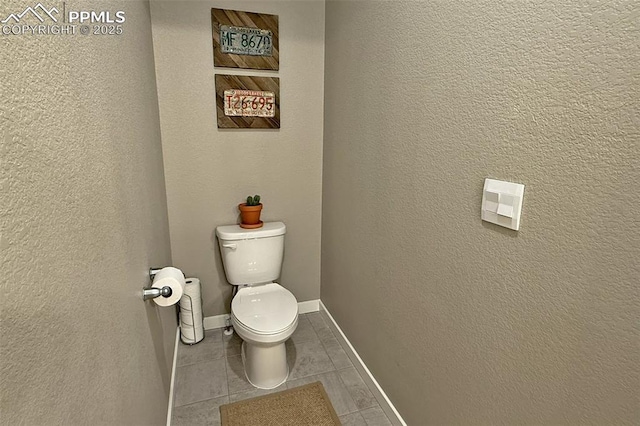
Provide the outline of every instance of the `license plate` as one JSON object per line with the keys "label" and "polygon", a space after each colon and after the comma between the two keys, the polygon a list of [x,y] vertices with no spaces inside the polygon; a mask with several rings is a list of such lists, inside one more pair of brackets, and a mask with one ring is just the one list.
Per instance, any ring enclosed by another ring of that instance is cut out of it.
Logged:
{"label": "license plate", "polygon": [[272,32],[268,30],[264,30],[257,28],[238,27],[225,25],[221,25],[220,30],[220,42],[222,53],[230,53],[257,56],[272,56]]}
{"label": "license plate", "polygon": [[232,89],[224,91],[224,110],[226,116],[244,116],[267,117],[275,117],[275,97],[274,92]]}

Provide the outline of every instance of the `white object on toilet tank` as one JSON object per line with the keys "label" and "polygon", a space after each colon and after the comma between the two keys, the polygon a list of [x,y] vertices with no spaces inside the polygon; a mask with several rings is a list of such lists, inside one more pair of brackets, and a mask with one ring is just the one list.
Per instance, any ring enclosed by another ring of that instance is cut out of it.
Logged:
{"label": "white object on toilet tank", "polygon": [[216,231],[227,279],[230,284],[237,285],[270,283],[277,279],[280,275],[282,264],[284,248],[284,236],[286,232],[286,225],[281,222],[265,222],[262,228],[254,229],[244,229],[237,225],[222,226],[217,228]]}

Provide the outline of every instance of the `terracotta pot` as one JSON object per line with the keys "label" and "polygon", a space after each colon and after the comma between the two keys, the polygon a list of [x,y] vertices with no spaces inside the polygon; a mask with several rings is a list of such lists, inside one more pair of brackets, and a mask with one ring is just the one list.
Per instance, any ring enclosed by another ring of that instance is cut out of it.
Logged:
{"label": "terracotta pot", "polygon": [[262,204],[255,206],[249,206],[245,203],[241,203],[238,207],[241,213],[241,222],[240,226],[244,228],[254,228],[261,227],[262,223],[260,220],[260,216],[262,208]]}

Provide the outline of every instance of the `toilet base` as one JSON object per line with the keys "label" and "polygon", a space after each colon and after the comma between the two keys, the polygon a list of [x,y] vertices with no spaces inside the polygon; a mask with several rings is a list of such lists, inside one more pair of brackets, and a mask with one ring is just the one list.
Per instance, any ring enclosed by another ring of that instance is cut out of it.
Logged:
{"label": "toilet base", "polygon": [[284,342],[274,345],[267,346],[251,344],[243,340],[241,352],[246,378],[254,387],[262,389],[272,389],[277,387],[284,383],[288,378],[289,370],[286,357],[286,348]]}

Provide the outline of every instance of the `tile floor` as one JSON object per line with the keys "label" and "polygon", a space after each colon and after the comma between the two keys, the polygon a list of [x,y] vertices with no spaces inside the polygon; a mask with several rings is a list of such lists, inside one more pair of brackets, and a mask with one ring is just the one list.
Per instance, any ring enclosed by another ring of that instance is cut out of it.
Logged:
{"label": "tile floor", "polygon": [[320,314],[316,312],[300,316],[297,330],[287,342],[287,354],[290,370],[288,381],[274,390],[258,390],[246,381],[240,354],[241,340],[235,333],[231,336],[224,336],[221,329],[207,331],[203,341],[193,346],[179,344],[175,385],[174,406],[172,418],[172,426],[220,425],[219,405],[286,389],[317,381],[322,382],[343,425],[381,426],[392,425]]}

